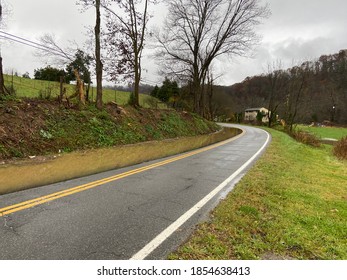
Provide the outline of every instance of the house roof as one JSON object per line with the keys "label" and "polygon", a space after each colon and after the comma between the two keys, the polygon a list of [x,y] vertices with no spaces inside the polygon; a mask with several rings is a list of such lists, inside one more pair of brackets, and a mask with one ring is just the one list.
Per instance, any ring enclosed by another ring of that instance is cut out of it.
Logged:
{"label": "house roof", "polygon": [[244,111],[260,111],[262,109],[266,109],[267,111],[267,109],[263,107],[258,107],[260,108],[248,108]]}

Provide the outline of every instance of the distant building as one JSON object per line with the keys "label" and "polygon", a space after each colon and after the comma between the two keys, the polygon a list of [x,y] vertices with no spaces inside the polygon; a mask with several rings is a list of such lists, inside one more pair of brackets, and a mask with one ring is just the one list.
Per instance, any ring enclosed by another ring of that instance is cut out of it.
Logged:
{"label": "distant building", "polygon": [[265,123],[269,122],[268,114],[269,110],[263,107],[259,108],[249,108],[245,110],[245,114],[244,119],[246,122],[250,122],[257,121],[257,115],[260,113],[262,113],[263,117],[262,118],[262,122]]}

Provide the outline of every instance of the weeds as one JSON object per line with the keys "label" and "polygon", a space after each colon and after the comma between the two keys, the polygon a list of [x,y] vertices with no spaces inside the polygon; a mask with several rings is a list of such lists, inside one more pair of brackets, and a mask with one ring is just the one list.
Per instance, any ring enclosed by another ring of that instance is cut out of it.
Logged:
{"label": "weeds", "polygon": [[321,146],[320,139],[315,135],[309,132],[305,131],[298,129],[300,130],[294,130],[291,132],[289,132],[289,135],[299,142],[300,142],[307,145],[315,147],[319,147]]}
{"label": "weeds", "polygon": [[53,137],[51,133],[42,129],[40,131],[41,138],[42,137],[46,139],[52,139]]}
{"label": "weeds", "polygon": [[338,141],[334,147],[333,152],[336,157],[343,160],[347,160],[347,136]]}
{"label": "weeds", "polygon": [[46,88],[40,89],[38,94],[39,98],[40,99],[44,99],[48,100],[51,99],[51,98],[53,94],[53,87],[51,86],[47,86]]}

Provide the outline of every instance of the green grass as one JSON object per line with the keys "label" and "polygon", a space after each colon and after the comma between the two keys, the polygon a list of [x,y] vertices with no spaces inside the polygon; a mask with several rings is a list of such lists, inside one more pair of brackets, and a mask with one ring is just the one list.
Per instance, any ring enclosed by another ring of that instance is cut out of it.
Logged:
{"label": "green grass", "polygon": [[331,127],[311,127],[302,125],[298,125],[297,128],[302,130],[310,132],[322,138],[329,138],[340,139],[347,135],[347,128]]}
{"label": "green grass", "polygon": [[271,145],[263,156],[228,196],[211,214],[211,220],[200,225],[190,239],[168,258],[172,259],[254,259],[283,258],[306,259],[347,259],[347,163],[339,161],[332,156],[331,147],[325,145],[320,148],[313,148],[297,142],[282,132],[271,130],[273,138]]}
{"label": "green grass", "polygon": [[[13,76],[13,86],[16,92],[16,96],[19,97],[38,98],[41,92],[39,91],[50,92],[52,98],[58,96],[60,92],[60,82],[45,81],[25,78]],[[115,102],[120,105],[126,105],[130,97],[130,92],[118,91],[110,89],[105,88],[103,91],[103,99],[104,103]],[[140,94],[140,106],[147,108],[154,108],[152,107],[163,109],[168,108],[165,104],[158,102],[158,100],[146,94]],[[72,95],[75,91],[75,85],[71,84],[65,84],[66,90],[68,95]],[[89,94],[91,101],[95,101],[96,97],[96,87],[91,87]],[[4,75],[5,82],[6,86],[10,88],[12,85],[12,76],[8,75]]]}

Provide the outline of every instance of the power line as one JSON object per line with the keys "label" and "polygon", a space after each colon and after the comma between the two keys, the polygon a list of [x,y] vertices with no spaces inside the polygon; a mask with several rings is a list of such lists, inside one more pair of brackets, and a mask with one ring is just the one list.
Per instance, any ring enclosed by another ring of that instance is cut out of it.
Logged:
{"label": "power line", "polygon": [[8,36],[10,36],[16,38],[20,40],[22,40],[31,44],[38,45],[36,46],[42,47],[46,49],[49,49],[53,51],[55,51],[57,50],[52,48],[39,43],[26,39],[22,37],[17,36],[3,31],[1,30],[0,29],[0,33],[2,33]]}
{"label": "power line", "polygon": [[[56,49],[49,47],[44,45],[25,38],[15,35],[0,30],[0,38],[3,39],[8,40],[25,45],[39,50],[48,52],[54,55],[56,55],[64,58],[68,58],[68,55],[65,54]],[[153,86],[158,84],[158,82],[153,81],[146,79],[142,79],[141,81]]]}
{"label": "power line", "polygon": [[37,44],[39,43],[32,42],[23,38],[9,34],[9,36],[14,36],[12,37],[5,36],[8,35],[4,32],[0,31],[0,33],[4,33],[6,35],[0,35],[1,38],[19,43],[36,49],[48,52],[54,55],[60,56],[66,58],[66,56],[61,53],[58,52],[58,51],[51,48],[49,48],[43,45]]}
{"label": "power line", "polygon": [[5,32],[0,30],[0,38],[16,42],[33,48],[51,53],[51,54],[63,57],[64,58],[68,58],[67,55],[64,54],[58,50],[55,49],[33,41]]}
{"label": "power line", "polygon": [[150,81],[143,79],[141,79],[141,81],[149,85],[154,86],[158,84],[158,83]]}
{"label": "power line", "polygon": [[[14,38],[10,38],[2,35],[0,35],[0,38],[5,39],[19,43],[24,44],[24,45],[32,47],[40,50],[47,51],[47,49],[36,46],[31,45],[22,41],[18,40]],[[56,53],[52,51],[48,51],[51,53],[59,56],[63,56],[62,54]]]}

